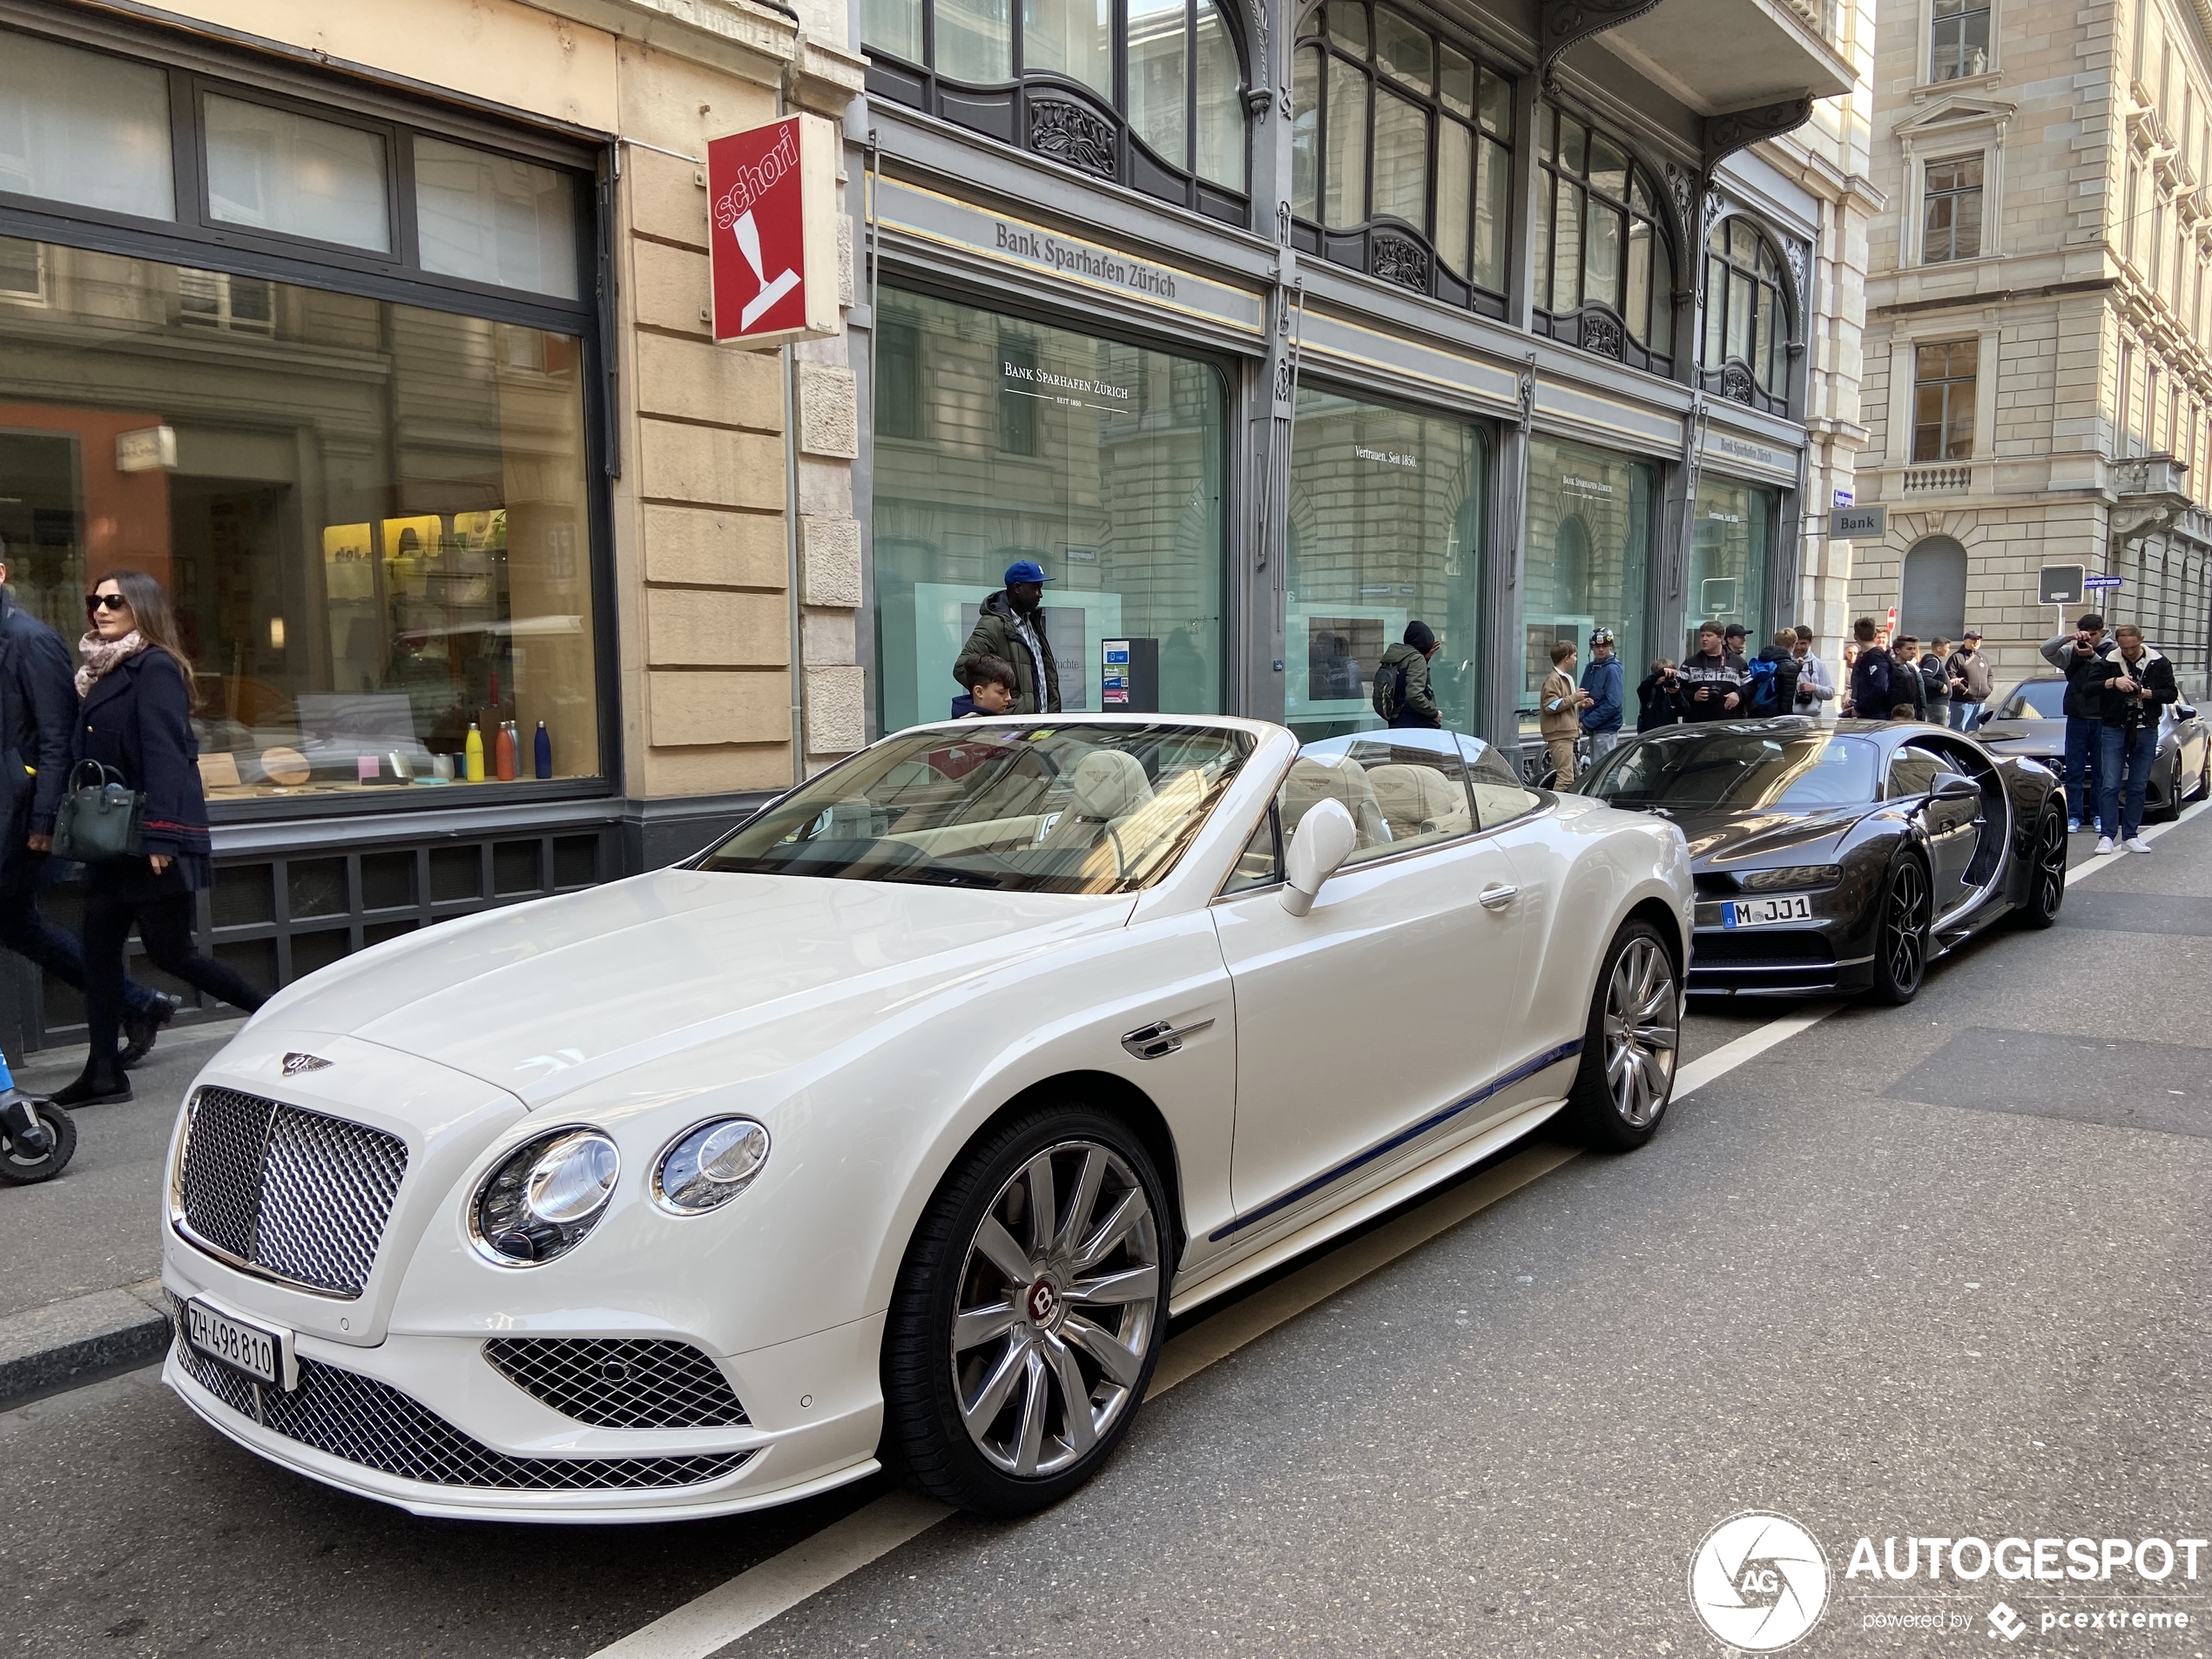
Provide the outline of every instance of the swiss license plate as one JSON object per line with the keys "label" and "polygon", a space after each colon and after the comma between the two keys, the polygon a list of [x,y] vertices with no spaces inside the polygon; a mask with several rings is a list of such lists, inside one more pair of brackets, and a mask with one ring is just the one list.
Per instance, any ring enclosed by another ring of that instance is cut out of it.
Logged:
{"label": "swiss license plate", "polygon": [[1774,925],[1811,921],[1812,917],[1809,896],[1796,894],[1724,902],[1721,907],[1723,929]]}
{"label": "swiss license plate", "polygon": [[279,1384],[281,1339],[276,1333],[219,1313],[195,1299],[185,1303],[186,1339],[196,1351],[244,1374],[272,1386]]}

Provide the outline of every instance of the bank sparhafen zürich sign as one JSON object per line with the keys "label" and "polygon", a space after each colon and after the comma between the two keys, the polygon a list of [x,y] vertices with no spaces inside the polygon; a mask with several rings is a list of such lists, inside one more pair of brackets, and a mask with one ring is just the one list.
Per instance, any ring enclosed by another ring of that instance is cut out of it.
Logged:
{"label": "bank sparhafen z\u00fcrich sign", "polygon": [[835,188],[836,130],[819,116],[792,115],[759,127],[712,139],[707,146],[712,335],[716,341],[757,348],[836,334],[840,320]]}

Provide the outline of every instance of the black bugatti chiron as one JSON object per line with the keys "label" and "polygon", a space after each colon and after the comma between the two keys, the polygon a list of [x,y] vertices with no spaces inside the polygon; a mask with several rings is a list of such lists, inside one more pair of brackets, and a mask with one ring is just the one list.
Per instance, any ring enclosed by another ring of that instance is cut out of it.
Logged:
{"label": "black bugatti chiron", "polygon": [[2063,792],[2057,776],[2031,758],[1996,754],[1973,738],[1920,723],[1843,721],[1832,725],[1792,718],[1662,727],[1613,751],[1576,787],[1617,806],[1659,812],[1680,824],[1690,846],[1697,897],[1696,942],[1686,987],[1691,993],[1792,995],[1865,992],[1891,1003],[1910,1001],[1932,962],[2007,914],[2034,927],[2052,925],[2064,899],[2067,847]]}

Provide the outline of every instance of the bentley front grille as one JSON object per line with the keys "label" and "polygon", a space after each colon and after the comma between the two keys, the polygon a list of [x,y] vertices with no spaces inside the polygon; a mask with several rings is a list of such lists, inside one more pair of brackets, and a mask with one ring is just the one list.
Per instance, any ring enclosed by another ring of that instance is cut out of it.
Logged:
{"label": "bentley front grille", "polygon": [[668,1339],[495,1338],[483,1345],[486,1360],[521,1388],[559,1413],[588,1425],[620,1428],[694,1428],[744,1426],[749,1420],[721,1369],[706,1352],[687,1342]]}
{"label": "bentley front grille", "polygon": [[382,1381],[301,1356],[298,1360],[298,1388],[289,1392],[242,1376],[192,1350],[179,1325],[174,1350],[183,1368],[226,1408],[289,1439],[329,1455],[395,1477],[440,1487],[523,1491],[649,1489],[691,1487],[721,1479],[737,1471],[754,1454],[749,1451],[693,1456],[542,1458],[511,1456],[485,1446],[401,1391]]}
{"label": "bentley front grille", "polygon": [[406,1170],[408,1149],[398,1136],[355,1123],[227,1089],[202,1087],[191,1100],[176,1188],[178,1220],[186,1237],[223,1256],[293,1284],[349,1298],[361,1295]]}

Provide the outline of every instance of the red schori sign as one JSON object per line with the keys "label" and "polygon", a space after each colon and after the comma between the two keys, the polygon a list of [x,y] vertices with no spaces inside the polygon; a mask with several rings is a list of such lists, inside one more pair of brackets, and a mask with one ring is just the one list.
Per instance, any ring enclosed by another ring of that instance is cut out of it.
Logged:
{"label": "red schori sign", "polygon": [[838,265],[835,218],[835,129],[823,118],[794,114],[759,128],[710,140],[707,153],[711,220],[710,257],[713,335],[717,341],[765,347],[802,337],[833,334],[838,327]]}

